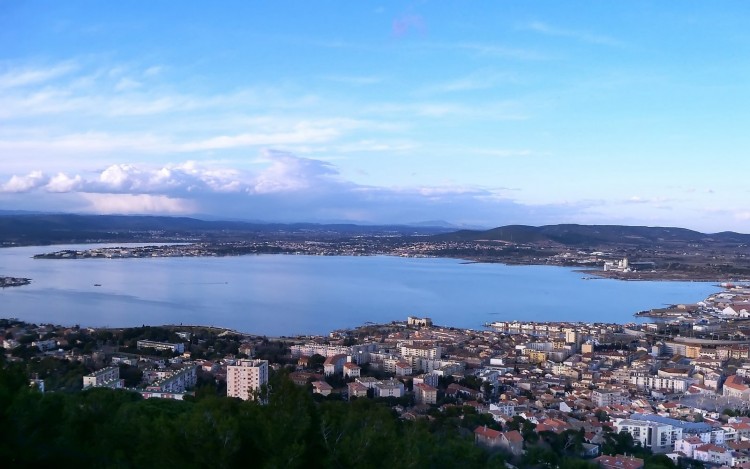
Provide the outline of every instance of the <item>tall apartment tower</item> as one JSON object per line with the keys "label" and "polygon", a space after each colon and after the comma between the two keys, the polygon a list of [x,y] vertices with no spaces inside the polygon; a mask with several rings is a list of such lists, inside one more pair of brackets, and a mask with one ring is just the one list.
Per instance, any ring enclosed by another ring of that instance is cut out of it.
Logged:
{"label": "tall apartment tower", "polygon": [[260,391],[261,386],[268,383],[268,360],[238,360],[235,365],[227,367],[227,397],[237,397],[244,400],[253,400],[255,391]]}

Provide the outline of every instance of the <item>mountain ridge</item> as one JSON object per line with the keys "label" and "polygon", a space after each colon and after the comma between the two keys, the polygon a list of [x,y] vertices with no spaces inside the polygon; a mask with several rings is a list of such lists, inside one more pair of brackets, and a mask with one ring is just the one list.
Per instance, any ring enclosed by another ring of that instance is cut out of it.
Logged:
{"label": "mountain ridge", "polygon": [[660,243],[708,243],[712,242],[735,243],[750,243],[750,234],[737,233],[730,231],[708,234],[685,228],[675,227],[632,226],[626,225],[598,225],[558,224],[541,226],[521,225],[508,225],[485,230],[460,230],[455,232],[435,235],[433,238],[445,241],[502,241],[522,244],[535,243],[551,243],[568,246],[589,246],[607,244],[642,245]]}

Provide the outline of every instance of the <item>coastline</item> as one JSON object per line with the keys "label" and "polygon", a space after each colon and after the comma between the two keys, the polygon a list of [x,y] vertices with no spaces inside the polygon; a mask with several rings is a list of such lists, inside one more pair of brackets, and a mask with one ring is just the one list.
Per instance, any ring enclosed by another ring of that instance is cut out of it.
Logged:
{"label": "coastline", "polygon": [[338,248],[313,246],[300,247],[298,243],[288,246],[283,243],[272,245],[267,244],[261,245],[251,244],[230,246],[206,244],[156,244],[139,243],[135,246],[125,243],[114,243],[110,246],[80,250],[68,249],[32,255],[34,259],[49,260],[114,259],[130,259],[173,257],[222,257],[267,254],[290,255],[311,255],[356,257],[384,255],[396,257],[450,259],[458,260],[462,264],[499,264],[509,266],[550,266],[572,268],[577,272],[592,277],[587,279],[607,279],[627,281],[669,281],[692,282],[744,282],[748,281],[729,274],[719,274],[679,270],[623,271],[583,268],[550,259],[540,259],[536,262],[521,259],[513,260],[482,257],[442,255],[408,252],[397,250],[377,250],[372,252],[352,251],[342,247]]}

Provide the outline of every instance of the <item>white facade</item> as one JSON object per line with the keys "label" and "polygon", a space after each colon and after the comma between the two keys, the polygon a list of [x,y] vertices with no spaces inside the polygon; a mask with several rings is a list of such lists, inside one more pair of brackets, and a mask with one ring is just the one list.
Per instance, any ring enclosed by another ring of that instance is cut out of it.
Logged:
{"label": "white facade", "polygon": [[600,390],[598,389],[593,391],[592,390],[591,399],[596,406],[601,407],[617,405],[624,405],[630,400],[621,390]]}
{"label": "white facade", "polygon": [[311,356],[317,354],[327,358],[336,355],[345,355],[355,357],[355,361],[359,364],[365,363],[369,363],[370,359],[370,353],[377,351],[377,344],[366,344],[350,346],[331,345],[312,343],[295,345],[291,346],[290,350],[292,357],[297,358],[301,356]]}
{"label": "white facade", "polygon": [[630,433],[634,440],[639,443],[645,448],[651,449],[655,454],[661,454],[673,451],[675,443],[682,438],[682,428],[672,426],[672,425],[653,422],[629,419],[618,419],[615,423],[616,432],[626,432]]}
{"label": "white facade", "polygon": [[374,385],[375,393],[377,397],[403,397],[405,390],[403,383],[397,380],[389,380],[387,381],[380,382]]}
{"label": "white facade", "polygon": [[636,386],[640,389],[647,389],[666,390],[675,393],[684,393],[691,385],[696,383],[697,380],[690,378],[664,377],[649,375],[638,372],[631,374],[630,383]]}
{"label": "white facade", "polygon": [[161,342],[146,340],[137,340],[137,349],[150,348],[162,351],[170,351],[174,353],[184,353],[184,343],[175,343]]}
{"label": "white facade", "polygon": [[146,390],[153,393],[184,393],[187,389],[196,385],[197,381],[197,366],[191,365],[174,372],[169,373],[165,376],[147,387]]}
{"label": "white facade", "polygon": [[415,357],[433,359],[440,359],[442,355],[440,346],[434,346],[402,345],[400,348],[400,353],[402,357]]}
{"label": "white facade", "polygon": [[123,388],[123,384],[119,377],[119,367],[108,367],[90,374],[83,377],[83,389],[91,387]]}
{"label": "white facade", "polygon": [[260,391],[262,385],[267,384],[268,380],[268,360],[239,360],[235,365],[227,367],[227,397],[236,397],[245,400],[249,400],[254,399],[255,393]]}

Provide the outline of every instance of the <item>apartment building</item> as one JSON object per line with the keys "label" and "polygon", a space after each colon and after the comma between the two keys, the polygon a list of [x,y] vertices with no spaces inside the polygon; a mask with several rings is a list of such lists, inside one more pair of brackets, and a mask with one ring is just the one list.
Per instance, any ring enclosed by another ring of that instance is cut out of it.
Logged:
{"label": "apartment building", "polygon": [[256,394],[260,391],[262,386],[268,382],[268,368],[269,364],[267,360],[238,360],[236,364],[227,367],[227,397],[236,397],[245,400],[249,400],[254,399]]}
{"label": "apartment building", "polygon": [[91,387],[104,387],[116,389],[124,387],[124,380],[119,379],[119,367],[107,367],[92,373],[83,377],[83,389]]}

